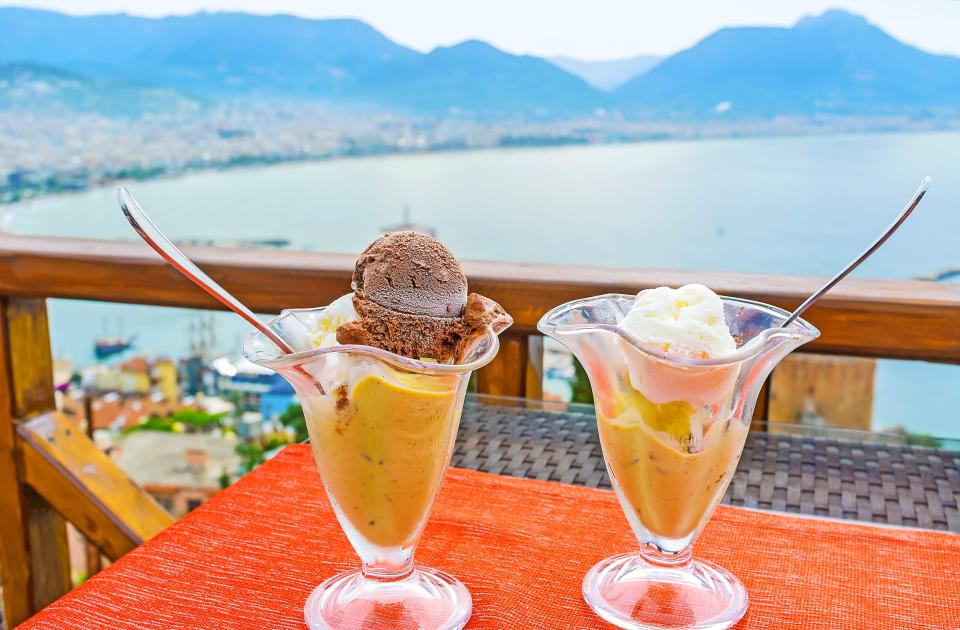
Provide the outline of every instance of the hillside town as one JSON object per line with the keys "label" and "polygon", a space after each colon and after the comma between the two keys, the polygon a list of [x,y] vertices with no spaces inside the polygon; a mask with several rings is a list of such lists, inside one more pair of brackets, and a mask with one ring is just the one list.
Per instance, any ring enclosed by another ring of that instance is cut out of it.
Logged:
{"label": "hillside town", "polygon": [[726,106],[719,102],[716,119],[705,121],[627,119],[618,114],[600,109],[587,116],[568,119],[516,119],[482,120],[467,115],[434,117],[381,113],[351,113],[314,102],[238,103],[135,117],[112,117],[95,113],[0,111],[0,204],[18,202],[44,195],[78,191],[123,180],[138,180],[172,176],[195,171],[277,163],[405,153],[655,141],[728,137],[840,133],[896,129],[918,131],[944,128],[948,123],[936,118],[914,120],[901,116],[784,116],[763,120],[725,119]]}
{"label": "hillside town", "polygon": [[211,359],[196,355],[176,360],[166,357],[135,354],[117,361],[75,368],[69,360],[56,360],[57,401],[61,411],[94,439],[95,443],[175,517],[183,515],[259,464],[285,444],[306,440],[306,429],[291,387],[278,375],[243,360],[233,361],[222,356]]}

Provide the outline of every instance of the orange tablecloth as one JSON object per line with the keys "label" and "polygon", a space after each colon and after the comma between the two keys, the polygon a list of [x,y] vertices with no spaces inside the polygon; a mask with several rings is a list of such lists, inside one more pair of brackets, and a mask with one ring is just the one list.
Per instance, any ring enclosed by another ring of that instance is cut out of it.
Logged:
{"label": "orange tablecloth", "polygon": [[[358,563],[332,514],[307,446],[292,446],[239,482],[28,621],[22,628],[303,628],[302,605],[312,588],[327,577]],[[886,528],[720,507],[696,546],[697,555],[726,567],[740,578],[750,594],[750,608],[739,627],[790,629],[960,628],[960,537],[953,534]],[[605,628],[580,597],[581,578],[591,565],[607,556],[634,548],[635,542],[611,492],[539,481],[521,480],[455,469],[450,471],[419,548],[417,560],[457,575],[471,590],[475,608],[468,628]]]}

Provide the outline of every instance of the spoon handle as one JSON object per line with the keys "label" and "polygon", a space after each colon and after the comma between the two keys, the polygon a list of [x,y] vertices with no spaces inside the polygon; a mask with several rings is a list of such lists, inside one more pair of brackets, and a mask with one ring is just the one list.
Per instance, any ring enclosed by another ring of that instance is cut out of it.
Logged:
{"label": "spoon handle", "polygon": [[146,243],[177,270],[227,307],[242,317],[274,343],[285,353],[293,352],[292,348],[269,328],[249,309],[205,273],[175,246],[153,223],[126,187],[121,186],[118,191],[119,200],[122,211],[134,229]]}
{"label": "spoon handle", "polygon": [[787,327],[792,323],[820,298],[881,247],[890,237],[907,219],[920,202],[926,193],[932,181],[929,176],[924,176],[919,187],[908,203],[896,218],[877,239],[824,285],[808,298],[784,320],[780,327]]}

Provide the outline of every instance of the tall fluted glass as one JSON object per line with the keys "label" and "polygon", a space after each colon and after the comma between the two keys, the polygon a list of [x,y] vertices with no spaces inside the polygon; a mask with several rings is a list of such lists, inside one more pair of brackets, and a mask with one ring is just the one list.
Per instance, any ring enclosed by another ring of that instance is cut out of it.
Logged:
{"label": "tall fluted glass", "polygon": [[285,311],[268,325],[297,352],[284,355],[259,332],[248,337],[243,354],[254,363],[276,370],[292,384],[304,409],[313,455],[336,517],[361,561],[361,568],[331,578],[315,589],[305,605],[305,619],[310,628],[406,628],[429,629],[462,628],[471,614],[471,597],[462,583],[444,572],[413,565],[415,549],[450,461],[470,373],[491,361],[498,349],[497,335],[489,329],[461,364],[451,365],[409,359],[373,347],[344,345],[314,350],[309,339],[322,314],[323,308]]}
{"label": "tall fluted glass", "polygon": [[779,327],[789,314],[775,307],[745,300],[723,298],[726,321],[738,347],[733,355],[717,359],[683,358],[645,347],[619,325],[635,301],[633,296],[612,294],[565,303],[543,317],[537,328],[566,345],[584,366],[593,391],[602,450],[612,485],[641,549],[601,561],[584,577],[583,594],[588,604],[603,618],[623,628],[727,628],[741,618],[747,609],[747,592],[732,574],[708,562],[692,560],[691,547],[722,498],[739,461],[762,384],[776,364],[797,347],[819,336],[818,330],[802,319],[785,328]]}

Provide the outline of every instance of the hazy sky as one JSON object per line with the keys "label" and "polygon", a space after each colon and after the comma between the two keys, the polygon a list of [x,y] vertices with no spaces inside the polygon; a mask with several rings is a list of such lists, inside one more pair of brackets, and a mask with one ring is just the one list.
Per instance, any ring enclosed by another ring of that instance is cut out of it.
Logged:
{"label": "hazy sky", "polygon": [[22,0],[2,4],[53,9],[76,14],[119,12],[152,16],[223,10],[263,13],[291,13],[307,17],[355,17],[366,21],[397,42],[423,51],[472,38],[482,39],[511,52],[550,55],[563,54],[588,59],[610,59],[642,54],[668,54],[689,46],[724,25],[790,25],[803,15],[817,14],[829,8],[841,8],[861,14],[900,39],[930,51],[960,55],[960,0],[561,0],[309,0],[41,0]]}

